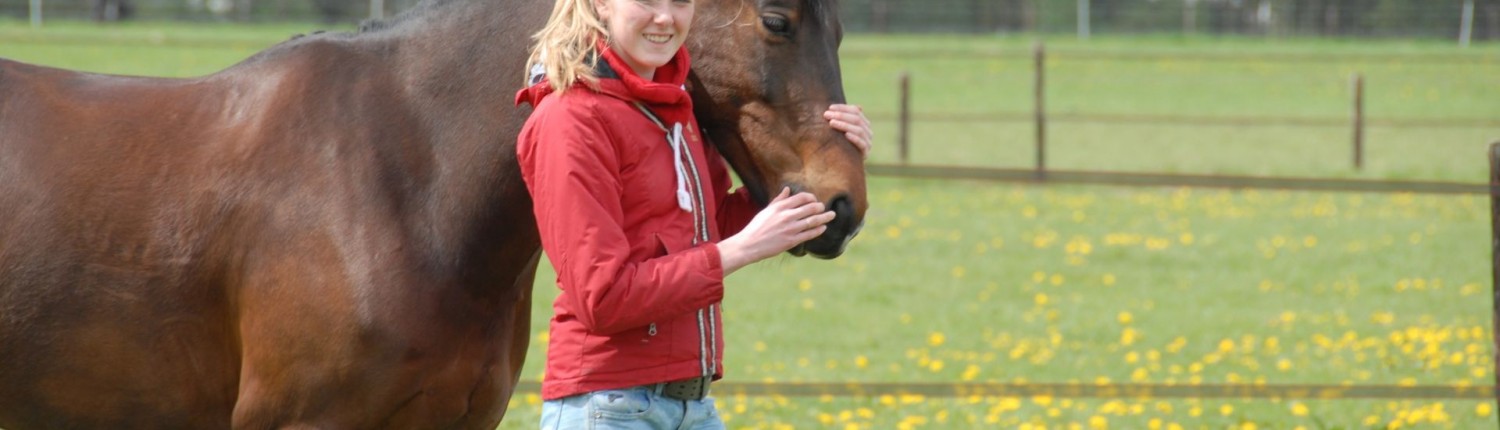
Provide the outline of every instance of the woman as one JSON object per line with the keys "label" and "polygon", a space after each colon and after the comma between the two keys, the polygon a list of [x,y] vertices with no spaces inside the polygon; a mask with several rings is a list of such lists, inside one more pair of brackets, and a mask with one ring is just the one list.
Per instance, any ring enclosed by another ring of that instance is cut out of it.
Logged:
{"label": "woman", "polygon": [[[731,179],[719,155],[701,142],[688,94],[683,90],[690,59],[683,46],[695,11],[692,0],[559,0],[534,49],[528,68],[546,77],[517,97],[536,108],[520,134],[518,150],[523,176],[531,193],[543,247],[557,271],[561,291],[554,305],[544,380],[542,428],[723,428],[711,398],[706,397],[709,382],[722,376],[722,326],[719,308],[725,276],[747,265],[774,256],[823,233],[834,215],[810,194],[783,191],[758,212],[744,189],[730,194]],[[844,132],[861,151],[868,152],[871,131],[858,107],[837,104],[824,115],[835,129]]]}

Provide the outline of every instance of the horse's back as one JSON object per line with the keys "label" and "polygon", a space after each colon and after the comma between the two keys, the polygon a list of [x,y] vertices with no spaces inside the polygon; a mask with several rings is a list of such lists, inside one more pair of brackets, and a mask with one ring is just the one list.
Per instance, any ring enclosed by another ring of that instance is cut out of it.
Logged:
{"label": "horse's back", "polygon": [[[210,202],[190,191],[199,180],[186,166],[192,165],[189,144],[170,136],[195,136],[190,124],[154,126],[153,114],[179,115],[207,104],[180,96],[199,84],[189,80],[117,77],[41,67],[5,60],[0,62],[0,173],[0,265],[0,379],[0,422],[18,427],[140,427],[152,421],[162,427],[226,427],[236,373],[224,291],[206,287],[203,249],[213,244],[204,224],[212,222]],[[217,416],[194,412],[192,408],[217,412]]]}

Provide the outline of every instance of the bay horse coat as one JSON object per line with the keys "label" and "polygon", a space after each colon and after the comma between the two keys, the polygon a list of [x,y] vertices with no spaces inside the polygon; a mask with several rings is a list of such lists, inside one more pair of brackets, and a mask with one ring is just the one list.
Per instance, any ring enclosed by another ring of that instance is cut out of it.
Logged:
{"label": "bay horse coat", "polygon": [[[529,340],[531,289],[540,251],[529,198],[518,173],[514,144],[528,110],[511,106],[512,96],[524,83],[525,51],[553,3],[541,0],[431,0],[370,32],[303,36],[268,49],[216,74],[186,80],[78,73],[0,59],[0,427],[12,430],[39,428],[494,428],[516,384]],[[829,104],[844,102],[836,57],[839,35],[835,4],[818,0],[701,0],[689,46],[700,66],[691,89],[702,125],[757,197],[785,185],[815,193],[839,214],[828,233],[797,250],[826,258],[837,256],[860,226],[866,206],[860,155],[817,115]]]}

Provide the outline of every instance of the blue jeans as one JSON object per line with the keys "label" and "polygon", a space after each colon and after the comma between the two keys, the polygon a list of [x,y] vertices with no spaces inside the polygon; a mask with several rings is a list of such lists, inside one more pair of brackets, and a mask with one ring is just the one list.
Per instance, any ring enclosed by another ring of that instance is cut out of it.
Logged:
{"label": "blue jeans", "polygon": [[662,396],[653,385],[614,390],[604,390],[543,402],[541,419],[541,430],[616,430],[678,430],[724,430],[725,426],[719,416],[712,398],[707,397],[699,401],[685,401]]}

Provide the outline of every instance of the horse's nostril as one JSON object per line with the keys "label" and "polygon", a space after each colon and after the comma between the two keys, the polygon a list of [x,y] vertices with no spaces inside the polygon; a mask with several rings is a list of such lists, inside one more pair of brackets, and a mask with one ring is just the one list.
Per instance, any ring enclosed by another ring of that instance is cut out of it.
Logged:
{"label": "horse's nostril", "polygon": [[835,218],[832,222],[830,228],[839,230],[846,233],[852,223],[854,216],[854,212],[852,204],[846,196],[840,195],[832,200],[829,205],[830,209],[835,212]]}

